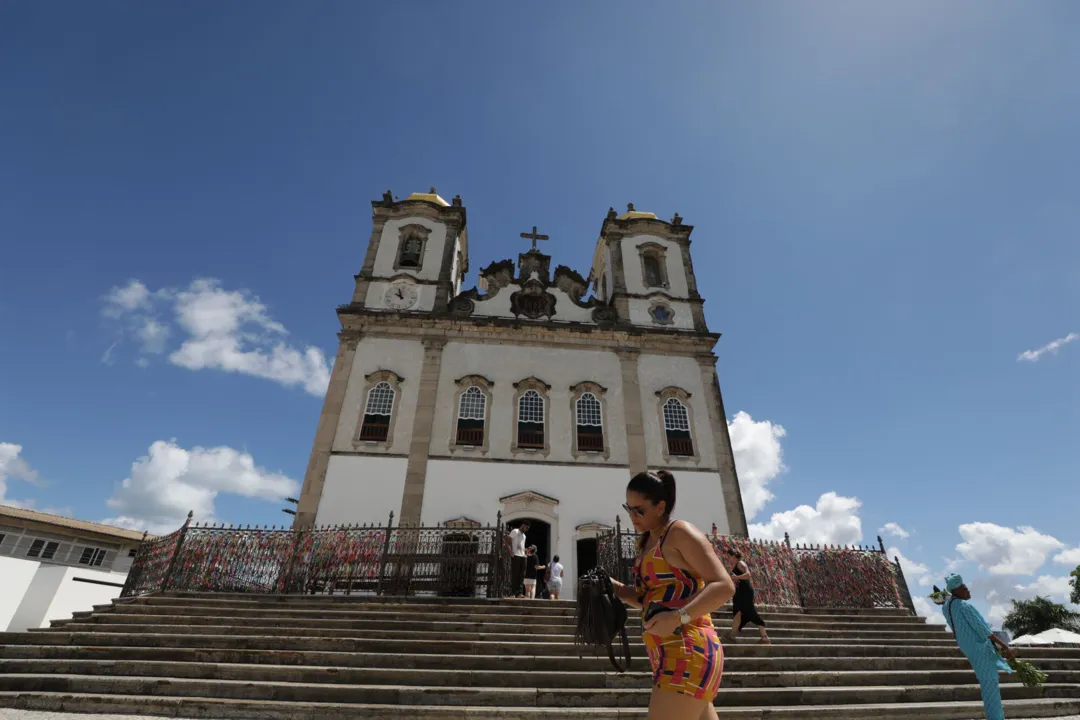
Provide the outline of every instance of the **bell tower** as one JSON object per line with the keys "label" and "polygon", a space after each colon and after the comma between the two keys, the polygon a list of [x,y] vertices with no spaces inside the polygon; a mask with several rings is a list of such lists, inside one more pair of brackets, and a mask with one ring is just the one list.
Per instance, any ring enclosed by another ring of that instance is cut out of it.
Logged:
{"label": "bell tower", "polygon": [[637,326],[665,328],[708,333],[703,310],[703,300],[698,292],[690,251],[690,237],[693,227],[685,224],[677,212],[670,221],[661,221],[655,213],[636,210],[631,202],[623,215],[617,215],[615,209],[609,209],[598,239],[590,278],[597,296],[604,302],[615,307],[621,320]]}
{"label": "bell tower", "polygon": [[370,310],[405,313],[446,313],[449,302],[460,290],[462,281],[468,270],[468,248],[465,210],[459,195],[448,203],[432,188],[426,193],[414,193],[402,200],[396,199],[390,191],[385,192],[382,199],[373,201],[373,226],[362,269],[355,277],[356,283],[352,303]]}

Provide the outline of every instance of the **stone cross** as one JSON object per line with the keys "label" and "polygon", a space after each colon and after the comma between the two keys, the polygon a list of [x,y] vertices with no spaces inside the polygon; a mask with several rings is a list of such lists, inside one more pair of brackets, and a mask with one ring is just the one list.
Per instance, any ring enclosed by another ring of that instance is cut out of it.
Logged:
{"label": "stone cross", "polygon": [[521,233],[520,237],[524,239],[530,239],[532,242],[532,251],[536,251],[537,247],[536,243],[538,240],[545,241],[550,237],[546,235],[538,234],[536,226],[533,226],[531,233]]}

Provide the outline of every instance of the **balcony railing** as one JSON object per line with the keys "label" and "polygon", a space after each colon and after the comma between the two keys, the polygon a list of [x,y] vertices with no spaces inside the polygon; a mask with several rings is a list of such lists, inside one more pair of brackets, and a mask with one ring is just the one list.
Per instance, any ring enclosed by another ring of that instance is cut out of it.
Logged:
{"label": "balcony railing", "polygon": [[545,444],[544,437],[544,433],[542,430],[538,431],[533,430],[519,429],[518,436],[518,447],[525,449],[543,449]]}
{"label": "balcony railing", "polygon": [[359,436],[359,440],[363,441],[382,442],[386,441],[389,430],[389,423],[374,423],[365,421],[362,426]]}
{"label": "balcony railing", "polygon": [[577,434],[578,446],[578,451],[604,451],[604,440],[602,432],[596,432],[592,430],[587,431],[579,430]]}
{"label": "balcony railing", "polygon": [[683,456],[685,457],[694,455],[693,442],[690,438],[675,437],[669,434],[667,439],[668,443],[669,454],[673,456]]}
{"label": "balcony railing", "polygon": [[457,429],[456,440],[456,445],[471,446],[482,446],[484,443],[484,428],[472,428],[459,426]]}

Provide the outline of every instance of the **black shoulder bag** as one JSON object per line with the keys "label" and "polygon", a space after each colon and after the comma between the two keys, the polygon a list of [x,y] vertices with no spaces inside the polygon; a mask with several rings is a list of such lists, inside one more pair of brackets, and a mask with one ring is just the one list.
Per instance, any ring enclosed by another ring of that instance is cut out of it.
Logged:
{"label": "black shoulder bag", "polygon": [[[579,646],[588,646],[598,649],[606,646],[610,661],[619,674],[629,670],[632,661],[626,625],[628,617],[627,608],[617,594],[607,573],[597,567],[579,578],[577,590],[577,623],[574,643]],[[621,635],[625,665],[621,665],[616,658],[614,644]]]}

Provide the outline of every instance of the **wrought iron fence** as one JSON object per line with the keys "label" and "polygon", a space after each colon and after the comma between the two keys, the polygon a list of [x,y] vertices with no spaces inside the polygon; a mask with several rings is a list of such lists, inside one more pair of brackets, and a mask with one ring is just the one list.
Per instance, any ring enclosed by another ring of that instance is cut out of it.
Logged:
{"label": "wrought iron fence", "polygon": [[500,513],[494,526],[460,527],[439,526],[431,527],[394,526],[392,512],[386,525],[324,526],[306,530],[191,524],[191,513],[180,531],[140,544],[121,597],[169,590],[262,593],[350,594],[354,593],[502,597],[509,579],[509,561]]}
{"label": "wrought iron fence", "polygon": [[[732,536],[720,536],[714,524],[710,540],[715,552],[722,557],[729,547],[737,550],[752,568],[757,603],[764,605],[802,607],[861,608],[904,608],[915,615],[913,603],[898,559],[889,561],[881,537],[877,546],[847,546],[793,545],[786,533],[784,541],[765,541]],[[617,517],[615,528],[597,538],[598,562],[613,578],[630,583],[632,570],[637,554],[634,532],[624,532]]]}

